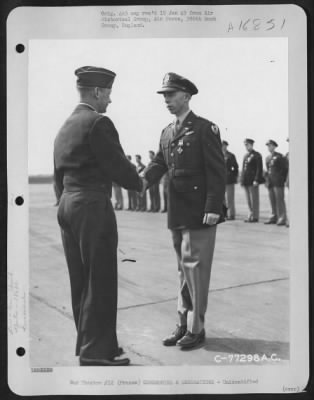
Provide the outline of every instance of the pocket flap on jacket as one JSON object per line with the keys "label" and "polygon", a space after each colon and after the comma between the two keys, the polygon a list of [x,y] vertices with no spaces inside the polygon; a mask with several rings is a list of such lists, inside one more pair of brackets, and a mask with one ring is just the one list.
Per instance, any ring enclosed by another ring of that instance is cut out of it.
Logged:
{"label": "pocket flap on jacket", "polygon": [[201,177],[179,177],[175,176],[172,180],[174,188],[177,192],[198,192],[202,189],[204,185],[202,181]]}

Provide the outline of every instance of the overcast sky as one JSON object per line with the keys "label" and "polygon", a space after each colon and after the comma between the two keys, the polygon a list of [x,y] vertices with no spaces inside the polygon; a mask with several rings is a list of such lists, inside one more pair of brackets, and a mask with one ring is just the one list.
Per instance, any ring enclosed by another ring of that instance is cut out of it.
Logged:
{"label": "overcast sky", "polygon": [[107,116],[111,118],[119,133],[121,142],[127,154],[142,154],[144,164],[148,159],[148,150],[157,150],[161,130],[174,119],[165,107],[163,97],[155,92],[161,87],[163,76],[168,72],[175,72],[192,80],[199,89],[199,93],[192,97],[190,106],[195,113],[214,122],[219,126],[222,138],[230,142],[229,150],[235,153],[241,165],[245,151],[243,141],[247,136],[256,140],[255,147],[264,157],[268,154],[265,142],[271,138],[279,143],[278,151],[284,153],[288,151],[288,67],[288,42],[286,38],[189,38],[185,39],[156,39],[60,40],[31,40],[29,50],[29,174],[50,174],[53,169],[53,142],[58,131],[78,102],[74,70],[80,66],[93,65],[110,69],[117,73],[112,92],[112,101],[107,110]]}

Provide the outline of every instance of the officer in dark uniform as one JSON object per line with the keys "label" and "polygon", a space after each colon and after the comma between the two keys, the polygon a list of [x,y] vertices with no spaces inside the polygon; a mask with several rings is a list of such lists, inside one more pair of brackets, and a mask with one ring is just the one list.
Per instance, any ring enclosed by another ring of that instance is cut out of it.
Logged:
{"label": "officer in dark uniform", "polygon": [[235,155],[227,150],[229,143],[223,139],[222,144],[222,149],[226,165],[227,178],[226,185],[226,202],[228,209],[228,220],[234,220],[236,215],[235,204],[235,184],[237,183],[239,167]]}
{"label": "officer in dark uniform", "polygon": [[248,217],[244,222],[258,222],[259,218],[259,184],[266,182],[263,176],[263,163],[261,154],[253,149],[254,143],[254,139],[245,139],[244,143],[248,153],[244,156],[243,165],[241,177],[241,184],[244,188],[247,200],[249,211]]}
{"label": "officer in dark uniform", "polygon": [[280,153],[275,151],[278,145],[274,140],[269,140],[266,144],[270,153],[266,159],[266,185],[268,189],[269,196],[271,208],[272,213],[269,219],[265,224],[277,224],[278,226],[285,225],[287,221],[286,212],[286,207],[284,197],[284,189],[285,183],[287,178],[288,170],[287,162],[284,156]]}
{"label": "officer in dark uniform", "polygon": [[[136,211],[146,211],[147,209],[147,198],[146,193],[143,194],[137,193],[137,204]],[[136,164],[136,169],[139,175],[140,174],[141,174],[145,168],[145,166],[142,162],[142,158],[141,155],[137,154],[136,156],[135,154]]]}
{"label": "officer in dark uniform", "polygon": [[[128,210],[133,211],[136,209],[137,199],[137,195],[136,191],[132,190],[129,190],[127,191],[128,195]],[[129,155],[127,155],[127,157],[130,162],[132,161],[132,157]],[[135,169],[136,167],[132,162],[132,166],[133,165]]]}
{"label": "officer in dark uniform", "polygon": [[177,255],[179,279],[178,308],[179,324],[173,334],[163,340],[165,346],[177,345],[183,348],[193,348],[205,340],[204,322],[207,304],[211,267],[214,250],[217,223],[224,220],[223,205],[226,175],[224,159],[222,153],[220,136],[218,127],[213,123],[194,114],[189,108],[189,101],[198,91],[195,85],[190,81],[174,73],[169,73],[164,77],[162,89],[157,92],[163,94],[168,110],[176,116],[176,121],[170,124],[162,131],[159,150],[151,164],[144,172],[144,188],[158,182],[165,172],[169,171],[168,226],[172,232],[173,244]]}
{"label": "officer in dark uniform", "polygon": [[[150,203],[150,210],[148,211],[154,212],[158,212],[160,209],[160,191],[159,187],[160,185],[160,181],[158,181],[158,182],[149,187]],[[155,152],[151,150],[150,152],[149,150],[149,157],[151,161],[153,160],[155,156]]]}
{"label": "officer in dark uniform", "polygon": [[168,197],[169,179],[169,175],[168,170],[163,176],[161,179],[163,195],[163,206],[162,213],[163,213],[167,212],[168,208]]}
{"label": "officer in dark uniform", "polygon": [[108,117],[102,115],[111,101],[110,95],[115,73],[105,69],[87,66],[74,71],[77,78],[77,87],[80,94],[80,102],[60,130],[55,140],[54,149],[54,178],[57,196],[60,200],[58,212],[58,219],[61,229],[63,244],[70,277],[73,313],[77,331],[76,355],[80,357],[80,365],[98,365],[105,366],[128,365],[129,359],[118,359],[123,350],[118,347],[116,331],[117,299],[117,224],[111,201],[112,181],[127,189],[142,191],[142,182],[135,169],[126,157],[119,141],[119,137],[114,125]]}

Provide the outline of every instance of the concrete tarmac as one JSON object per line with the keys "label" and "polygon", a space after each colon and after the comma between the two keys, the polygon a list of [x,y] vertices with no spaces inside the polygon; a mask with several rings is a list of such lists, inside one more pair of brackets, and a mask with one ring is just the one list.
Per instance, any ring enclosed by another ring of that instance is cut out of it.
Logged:
{"label": "concrete tarmac", "polygon": [[[177,322],[176,305],[178,285],[176,259],[171,240],[171,236],[166,226],[166,214],[159,213],[116,211],[119,234],[119,266],[118,331],[119,342],[134,365],[230,365],[230,360],[240,363],[239,354],[258,355],[264,360],[255,363],[286,363],[289,359],[289,228],[262,224],[268,217],[270,208],[266,188],[261,185],[261,218],[259,223],[249,224],[243,222],[247,212],[243,190],[238,184],[236,190],[237,220],[223,223],[218,227],[206,318],[206,340],[204,345],[194,350],[183,351],[176,347],[167,348],[162,345],[161,340],[174,330]],[[57,211],[52,186],[46,184],[30,185],[30,323],[31,335],[30,352],[31,366],[41,367],[64,366],[77,366],[79,361],[74,354],[76,334],[71,308],[69,279],[56,216]],[[241,365],[250,362],[247,356]],[[125,201],[127,206],[126,192],[124,191]]]}

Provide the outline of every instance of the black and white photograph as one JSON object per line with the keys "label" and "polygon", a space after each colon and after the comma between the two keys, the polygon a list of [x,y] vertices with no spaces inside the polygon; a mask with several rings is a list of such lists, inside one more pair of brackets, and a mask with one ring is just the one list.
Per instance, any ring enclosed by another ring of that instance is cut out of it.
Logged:
{"label": "black and white photograph", "polygon": [[[290,386],[301,392],[308,380],[307,345],[308,316],[297,311],[307,307],[307,243],[295,239],[307,236],[307,187],[301,185],[307,176],[307,164],[302,155],[306,150],[306,76],[294,73],[297,69],[306,72],[305,27],[302,10],[295,6],[194,6],[177,6],[72,7],[52,10],[21,8],[10,18],[12,27],[20,21],[42,21],[33,33],[21,25],[21,36],[28,38],[8,61],[12,68],[7,82],[13,96],[8,96],[9,126],[13,133],[8,143],[9,196],[12,200],[10,247],[17,238],[14,228],[26,233],[23,242],[9,251],[8,298],[9,358],[19,358],[11,362],[11,385],[21,394],[85,394],[283,392]],[[23,91],[24,106],[14,110],[14,91]],[[8,44],[15,43],[19,36],[13,28]],[[23,75],[17,75],[21,67],[15,60],[23,57]],[[28,369],[18,383],[18,369]],[[20,208],[14,200],[18,194],[23,204]],[[20,265],[23,255],[27,257],[28,265]],[[16,352],[16,343],[21,339],[20,354]],[[71,24],[65,24],[70,12],[72,16]],[[17,217],[22,214],[25,221],[19,224]],[[15,165],[18,158],[25,170]]]}

